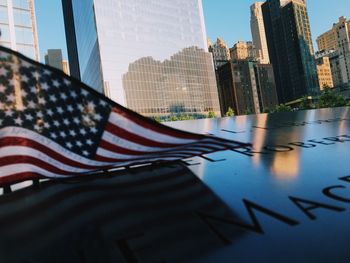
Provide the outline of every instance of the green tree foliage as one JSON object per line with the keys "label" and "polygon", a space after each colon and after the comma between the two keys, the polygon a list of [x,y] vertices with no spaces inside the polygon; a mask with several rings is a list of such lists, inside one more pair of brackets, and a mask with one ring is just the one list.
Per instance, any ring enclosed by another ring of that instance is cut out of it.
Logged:
{"label": "green tree foliage", "polygon": [[314,106],[310,100],[308,96],[305,96],[301,98],[301,103],[300,101],[299,109],[304,110],[309,109],[313,109],[314,107]]}
{"label": "green tree foliage", "polygon": [[226,117],[230,117],[234,116],[234,110],[230,107],[228,107],[228,109],[225,115]]}
{"label": "green tree foliage", "polygon": [[279,104],[281,105],[277,105],[274,110],[273,112],[288,112],[292,111],[292,108],[290,106],[283,104]]}
{"label": "green tree foliage", "polygon": [[216,118],[216,116],[215,112],[211,111],[209,111],[208,114],[208,116],[206,117],[211,118]]}
{"label": "green tree foliage", "polygon": [[343,96],[340,95],[328,88],[325,88],[322,92],[320,96],[319,96],[316,104],[316,108],[322,108],[337,107],[346,106],[347,103]]}

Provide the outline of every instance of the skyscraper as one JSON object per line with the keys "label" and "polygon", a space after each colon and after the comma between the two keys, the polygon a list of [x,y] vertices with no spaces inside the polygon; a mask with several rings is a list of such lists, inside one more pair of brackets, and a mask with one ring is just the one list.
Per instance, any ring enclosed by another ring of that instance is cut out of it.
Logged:
{"label": "skyscraper", "polygon": [[256,57],[255,48],[252,42],[250,41],[239,41],[231,48],[230,49],[230,56],[232,60],[252,59],[255,59]]}
{"label": "skyscraper", "polygon": [[62,50],[60,49],[48,49],[45,55],[45,64],[49,65],[62,71],[66,74],[69,74],[68,66],[68,62],[62,58]]}
{"label": "skyscraper", "polygon": [[334,81],[336,86],[341,85],[350,87],[350,21],[343,16],[339,18],[338,22],[333,24],[332,29],[324,33],[317,38],[318,47],[320,51],[327,51],[325,52],[336,51],[331,57],[331,63],[333,75],[338,75],[334,72],[339,72],[340,74],[339,80]]}
{"label": "skyscraper", "polygon": [[274,69],[276,83],[279,101],[282,103],[290,102],[300,98],[306,95],[313,96],[317,95],[319,91],[317,80],[317,76],[316,67],[313,55],[314,52],[311,37],[311,33],[306,4],[306,0],[267,0],[262,6],[266,35],[270,59]]}
{"label": "skyscraper", "polygon": [[264,2],[257,2],[250,6],[251,12],[251,17],[250,21],[253,44],[255,47],[256,56],[259,63],[265,64],[269,64],[269,57],[267,44],[264,24],[262,11],[261,7],[263,3]]}
{"label": "skyscraper", "polygon": [[25,1],[21,0],[0,0],[0,28],[1,32],[0,41],[0,45],[16,50],[33,59],[39,61],[39,53],[37,32],[36,25],[35,11],[34,4],[34,0],[29,0]]}
{"label": "skyscraper", "polygon": [[213,64],[211,55],[207,50],[202,5],[200,0],[173,0],[151,1],[127,0],[62,0],[65,19],[68,53],[70,60],[70,69],[73,76],[80,77],[82,81],[111,97],[115,101],[147,116],[165,115],[175,111],[197,114],[203,114],[209,111],[219,112],[218,97]]}
{"label": "skyscraper", "polygon": [[259,114],[266,110],[275,108],[278,103],[275,83],[274,78],[273,69],[271,64],[260,64],[254,61],[244,60],[233,60],[218,68],[217,72],[218,84],[221,110],[222,114],[226,113],[229,107],[231,107],[237,115],[250,114]]}
{"label": "skyscraper", "polygon": [[216,69],[221,66],[225,64],[229,59],[230,61],[230,52],[228,47],[224,41],[220,38],[217,38],[217,39],[216,43],[212,44],[209,45],[209,53],[210,51],[213,55],[214,64],[215,68]]}

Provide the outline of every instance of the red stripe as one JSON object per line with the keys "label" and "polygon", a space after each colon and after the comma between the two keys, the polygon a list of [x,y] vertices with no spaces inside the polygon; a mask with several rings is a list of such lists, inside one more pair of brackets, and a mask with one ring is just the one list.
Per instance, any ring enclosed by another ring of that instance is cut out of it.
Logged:
{"label": "red stripe", "polygon": [[120,109],[116,107],[112,108],[112,112],[114,112],[122,116],[147,129],[160,133],[179,138],[188,139],[200,139],[204,137],[203,135],[195,134],[171,128],[158,123],[157,122],[139,115],[133,112],[129,112],[124,110],[125,109]]}
{"label": "red stripe", "polygon": [[[157,154],[161,154],[173,152],[177,153],[185,151],[200,151],[204,153],[205,152],[217,150],[218,148],[211,147],[207,145],[202,145],[203,143],[202,142],[198,142],[193,145],[192,144],[188,144],[168,150],[160,151],[139,151],[127,149],[116,145],[104,140],[101,140],[99,147],[114,153],[126,154],[131,155],[144,155]],[[196,149],[196,147],[200,147],[207,148],[207,150],[200,149]]]}
{"label": "red stripe", "polygon": [[12,156],[1,157],[0,160],[0,167],[1,167],[14,164],[29,164],[34,165],[45,170],[55,174],[62,175],[67,175],[67,176],[71,175],[82,174],[81,172],[72,172],[64,170],[61,169],[47,163],[46,162],[34,157],[22,155],[14,155]]}
{"label": "red stripe", "polygon": [[13,146],[24,146],[30,148],[32,148],[44,153],[52,158],[57,160],[67,165],[78,168],[87,169],[95,169],[99,167],[100,166],[85,165],[87,164],[80,163],[70,159],[56,152],[37,142],[33,140],[25,138],[19,137],[6,137],[4,138],[0,138],[0,147]]}
{"label": "red stripe", "polygon": [[[143,161],[144,163],[151,162],[148,160],[152,159],[153,160],[157,158],[161,159],[164,158],[172,158],[172,157],[180,159],[187,158],[195,155],[190,153],[186,154],[168,153],[170,154],[164,154],[157,156],[147,156],[143,158],[139,158],[127,160],[128,161],[132,162],[136,162],[140,163],[140,161]],[[109,162],[114,163],[121,162],[121,160],[119,159],[108,157],[103,156],[99,155],[96,155],[94,159],[97,161],[105,162]],[[135,163],[131,164],[129,165],[135,165],[133,164]],[[119,166],[114,166],[117,167]]]}
{"label": "red stripe", "polygon": [[155,141],[145,137],[140,136],[128,131],[113,124],[109,122],[108,122],[105,128],[105,130],[116,136],[135,143],[138,144],[150,147],[157,147],[162,148],[177,147],[182,145],[184,144],[180,144],[164,143]]}

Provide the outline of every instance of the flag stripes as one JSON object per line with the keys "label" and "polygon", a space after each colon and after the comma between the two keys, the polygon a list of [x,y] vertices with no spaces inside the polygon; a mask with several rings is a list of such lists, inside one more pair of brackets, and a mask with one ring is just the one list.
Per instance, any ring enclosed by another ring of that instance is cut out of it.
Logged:
{"label": "flag stripes", "polygon": [[[78,81],[53,68],[38,63],[6,48],[0,47],[0,186],[17,182],[22,174],[25,179],[41,176],[56,178],[75,176],[94,172],[103,169],[164,161],[172,161],[210,153],[223,150],[245,147],[244,143],[191,133],[174,129],[155,122],[117,104]],[[18,79],[16,86],[13,79]]]}

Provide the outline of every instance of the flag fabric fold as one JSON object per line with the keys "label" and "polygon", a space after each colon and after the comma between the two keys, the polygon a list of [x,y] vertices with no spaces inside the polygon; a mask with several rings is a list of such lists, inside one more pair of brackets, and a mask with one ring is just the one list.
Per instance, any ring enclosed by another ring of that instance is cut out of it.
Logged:
{"label": "flag fabric fold", "polygon": [[91,88],[53,68],[43,65],[7,48],[0,47],[0,185],[4,185],[42,177],[61,178],[80,175],[106,169],[160,161],[173,161],[223,150],[246,147],[247,144],[215,137],[196,134],[170,128],[138,114],[110,100]]}

